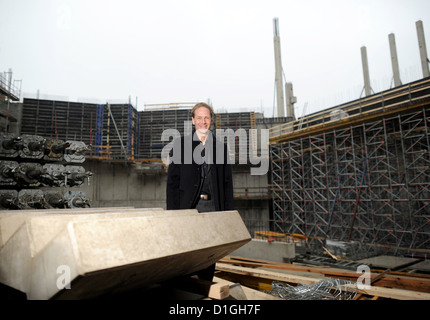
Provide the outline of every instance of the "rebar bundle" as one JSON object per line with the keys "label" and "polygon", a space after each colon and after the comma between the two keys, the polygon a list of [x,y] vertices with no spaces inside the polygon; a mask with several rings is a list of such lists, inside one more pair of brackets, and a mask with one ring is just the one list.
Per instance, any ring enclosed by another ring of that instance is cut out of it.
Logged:
{"label": "rebar bundle", "polygon": [[80,191],[56,189],[48,190],[44,187],[61,187],[65,188],[82,186],[86,178],[89,184],[89,178],[93,174],[75,163],[83,163],[85,159],[85,154],[90,148],[82,141],[66,141],[49,139],[36,135],[25,135],[17,136],[4,132],[0,136],[0,189],[0,210],[21,209],[77,208],[90,206],[85,194]]}

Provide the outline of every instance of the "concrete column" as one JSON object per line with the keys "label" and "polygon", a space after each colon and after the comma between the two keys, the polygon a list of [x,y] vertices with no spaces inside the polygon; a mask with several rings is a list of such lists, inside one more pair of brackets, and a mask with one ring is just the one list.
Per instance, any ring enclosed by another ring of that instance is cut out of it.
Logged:
{"label": "concrete column", "polygon": [[276,91],[277,99],[278,117],[285,117],[284,96],[283,92],[282,69],[281,56],[280,39],[279,34],[278,19],[274,17],[273,21],[274,25],[274,43],[275,65],[275,77]]}
{"label": "concrete column", "polygon": [[9,68],[8,75],[9,76],[8,81],[8,88],[10,94],[12,90],[11,91],[12,87],[12,70],[13,69]]}
{"label": "concrete column", "polygon": [[424,31],[423,24],[424,23],[420,20],[416,22],[417,34],[419,47],[421,62],[422,67],[423,75],[424,78],[430,76],[429,63],[429,58],[428,60],[426,45]]}
{"label": "concrete column", "polygon": [[365,95],[367,96],[371,95],[371,91],[370,78],[369,71],[367,54],[367,50],[365,46],[364,45],[361,49],[362,64],[364,81],[364,85]]}
{"label": "concrete column", "polygon": [[389,41],[391,57],[391,61],[393,73],[394,85],[396,87],[400,86],[402,84],[400,78],[399,64],[398,61],[396,45],[395,39],[395,35],[393,33],[389,34]]}
{"label": "concrete column", "polygon": [[293,87],[292,83],[288,82],[285,84],[286,104],[287,118],[291,121],[295,120],[294,108],[294,104],[297,102],[297,98],[294,96],[293,91]]}

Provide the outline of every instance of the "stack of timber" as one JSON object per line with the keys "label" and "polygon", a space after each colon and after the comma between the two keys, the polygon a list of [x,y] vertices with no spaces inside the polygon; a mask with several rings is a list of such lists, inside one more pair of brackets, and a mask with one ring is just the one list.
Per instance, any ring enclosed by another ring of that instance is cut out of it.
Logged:
{"label": "stack of timber", "polygon": [[[294,264],[255,259],[251,259],[242,257],[226,257],[219,260],[216,266],[217,273],[217,277],[228,280],[259,291],[271,291],[273,282],[281,282],[292,286],[303,285],[311,285],[326,279],[339,279],[357,283],[363,273],[339,268],[332,268],[329,266],[315,266],[300,264]],[[384,270],[371,268],[369,276],[370,280],[370,286],[356,286],[357,293],[354,298],[355,300],[380,299],[413,300],[430,300],[430,276],[425,274],[411,273],[393,271],[389,269]]]}
{"label": "stack of timber", "polygon": [[[0,284],[24,293],[27,299],[86,299],[135,290],[189,275],[206,268],[248,242],[251,238],[238,212],[234,211],[199,213],[195,210],[164,210],[160,208],[143,209],[129,208],[92,208],[83,209],[0,211]],[[224,287],[210,283],[205,287],[217,291],[212,295],[216,298],[223,298]],[[202,285],[188,281],[187,287],[198,287]]]}

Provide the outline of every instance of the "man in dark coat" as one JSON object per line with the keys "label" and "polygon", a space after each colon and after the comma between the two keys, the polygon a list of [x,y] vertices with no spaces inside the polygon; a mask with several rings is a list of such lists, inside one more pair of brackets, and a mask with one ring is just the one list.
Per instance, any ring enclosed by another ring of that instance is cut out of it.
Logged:
{"label": "man in dark coat", "polygon": [[[231,166],[228,161],[228,157],[227,146],[216,138],[209,130],[213,120],[213,113],[212,108],[208,105],[203,103],[199,103],[192,109],[192,120],[195,127],[192,136],[181,137],[175,140],[170,155],[171,162],[168,169],[167,186],[166,190],[167,206],[167,210],[197,208],[199,212],[232,210],[234,208],[233,203],[233,183]],[[203,183],[201,186],[202,176],[203,178]]]}
{"label": "man in dark coat", "polygon": [[[200,212],[224,211],[233,210],[233,189],[232,170],[228,158],[227,146],[213,135],[210,130],[214,115],[213,109],[205,103],[197,103],[192,110],[192,121],[194,129],[191,135],[178,138],[173,142],[173,147],[169,155],[172,162],[169,164],[167,180],[166,193],[167,210],[196,208]],[[200,271],[196,274],[201,279],[212,281],[215,269],[215,263],[206,269]]]}

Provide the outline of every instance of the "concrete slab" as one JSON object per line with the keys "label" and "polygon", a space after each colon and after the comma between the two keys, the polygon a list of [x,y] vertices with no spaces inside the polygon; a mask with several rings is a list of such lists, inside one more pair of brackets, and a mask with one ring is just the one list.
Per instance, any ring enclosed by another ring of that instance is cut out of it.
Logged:
{"label": "concrete slab", "polygon": [[384,256],[378,256],[359,260],[358,262],[362,262],[370,265],[373,267],[377,267],[389,269],[394,269],[411,264],[411,263],[420,261],[418,259],[402,257],[391,256],[387,256],[383,255]]}
{"label": "concrete slab", "polygon": [[[147,214],[128,216],[107,214],[103,217],[91,218],[82,218],[58,215],[56,222],[53,216],[28,218],[9,239],[0,250],[0,281],[26,293],[29,299],[73,299],[94,297],[107,292],[123,291],[195,272],[209,266],[251,240],[250,236],[237,211],[217,212],[200,214],[195,211],[182,213],[178,211],[159,214]],[[70,282],[70,289],[62,288]]]}
{"label": "concrete slab", "polygon": [[256,259],[268,260],[272,261],[283,262],[287,262],[291,259],[295,257],[295,243],[279,242],[274,241],[269,243],[267,240],[256,239],[252,239],[252,240],[231,254],[233,256],[238,256]]}
{"label": "concrete slab", "polygon": [[[99,208],[65,209],[26,210],[6,211],[0,211],[0,249],[3,245],[18,228],[29,219],[32,219],[36,217],[46,216],[59,217],[57,216],[65,217],[69,216],[74,217],[84,217],[88,218],[92,215],[103,214],[135,214],[139,215],[143,212],[155,212],[166,213],[166,211],[161,208],[143,208],[123,207],[119,208]],[[54,218],[59,221],[64,221],[59,219]]]}
{"label": "concrete slab", "polygon": [[8,241],[0,250],[0,282],[10,287],[25,293],[29,287],[29,277],[31,274],[31,259],[30,236],[26,225],[24,224],[14,233],[12,241]]}
{"label": "concrete slab", "polygon": [[411,265],[410,268],[416,270],[428,272],[430,272],[430,260],[425,260],[418,263]]}
{"label": "concrete slab", "polygon": [[50,240],[66,227],[69,222],[88,221],[108,219],[130,218],[139,217],[164,215],[162,216],[177,215],[175,216],[198,214],[198,211],[193,209],[187,210],[156,210],[149,209],[145,210],[136,210],[117,213],[113,212],[78,215],[62,215],[59,217],[56,215],[48,215],[37,217],[31,217],[27,219],[29,227],[29,231],[32,237],[32,252],[33,256],[39,252]]}
{"label": "concrete slab", "polygon": [[0,282],[5,284],[20,291],[27,292],[30,285],[31,265],[32,258],[36,256],[39,251],[71,222],[78,221],[99,220],[108,219],[140,217],[144,216],[171,215],[198,214],[198,211],[194,209],[186,210],[169,211],[156,208],[147,208],[143,209],[129,208],[126,209],[122,208],[106,208],[104,209],[85,209],[67,210],[63,212],[62,210],[40,210],[18,211],[11,213],[1,215],[0,226],[5,244],[4,245],[4,250],[0,250]]}

